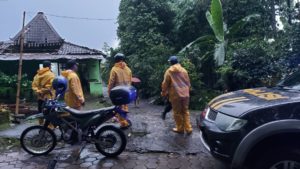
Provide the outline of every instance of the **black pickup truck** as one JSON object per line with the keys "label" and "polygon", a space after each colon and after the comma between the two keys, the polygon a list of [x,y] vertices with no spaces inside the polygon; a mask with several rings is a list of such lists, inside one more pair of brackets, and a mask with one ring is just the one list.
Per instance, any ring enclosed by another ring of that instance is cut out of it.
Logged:
{"label": "black pickup truck", "polygon": [[201,140],[207,149],[209,149],[212,155],[229,163],[232,169],[300,169],[300,71],[297,71],[283,80],[276,86],[241,90],[224,94],[217,97],[210,102],[205,110],[201,114],[198,120],[198,125],[201,131]]}

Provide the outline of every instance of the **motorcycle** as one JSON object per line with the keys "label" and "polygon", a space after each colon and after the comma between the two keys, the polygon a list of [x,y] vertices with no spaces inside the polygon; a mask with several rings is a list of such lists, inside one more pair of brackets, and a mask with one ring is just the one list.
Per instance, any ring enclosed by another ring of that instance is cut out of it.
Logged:
{"label": "motorcycle", "polygon": [[[59,101],[59,99],[62,95],[58,93],[56,99],[46,101],[44,105],[43,112],[30,118],[31,120],[35,118],[44,118],[44,124],[29,127],[22,132],[20,140],[21,146],[27,153],[38,156],[41,155],[46,155],[52,151],[60,140],[70,144],[87,143],[95,144],[97,150],[106,157],[115,157],[122,153],[126,147],[127,141],[126,137],[123,131],[113,125],[102,125],[106,122],[118,114],[124,118],[127,118],[127,112],[123,111],[120,105],[131,102],[136,92],[135,88],[128,86],[120,86],[122,87],[117,87],[111,90],[110,98],[115,106],[100,109],[85,111],[81,111],[67,107],[64,103]],[[58,129],[61,134],[59,141],[53,129]],[[48,127],[51,123],[52,127]]]}

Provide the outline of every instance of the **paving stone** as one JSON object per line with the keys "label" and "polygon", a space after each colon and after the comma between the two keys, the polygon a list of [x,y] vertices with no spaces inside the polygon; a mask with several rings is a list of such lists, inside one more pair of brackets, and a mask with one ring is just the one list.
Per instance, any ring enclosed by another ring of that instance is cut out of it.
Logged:
{"label": "paving stone", "polygon": [[129,159],[129,157],[130,156],[126,155],[120,154],[122,155],[119,155],[118,159],[125,160]]}
{"label": "paving stone", "polygon": [[193,164],[189,167],[192,169],[197,169],[204,168],[199,164]]}
{"label": "paving stone", "polygon": [[98,160],[95,158],[87,158],[83,160],[86,162],[92,162]]}
{"label": "paving stone", "polygon": [[157,163],[158,161],[158,157],[156,158],[151,158],[147,160],[149,163]]}
{"label": "paving stone", "polygon": [[198,158],[193,158],[189,160],[191,162],[189,163],[196,164],[197,164],[201,162],[203,160],[199,160]]}
{"label": "paving stone", "polygon": [[89,169],[103,169],[99,166],[97,165],[93,165],[89,167],[87,168]]}
{"label": "paving stone", "polygon": [[131,169],[129,168],[134,168],[136,165],[135,161],[133,160],[127,160],[125,163],[124,168]]}
{"label": "paving stone", "polygon": [[70,165],[65,168],[67,169],[75,169],[80,167],[77,165]]}
{"label": "paving stone", "polygon": [[81,164],[85,162],[83,159],[79,159],[79,160],[73,162],[73,164],[77,165]]}
{"label": "paving stone", "polygon": [[39,169],[43,169],[46,168],[44,169],[48,168],[46,166],[48,165],[42,164],[44,165],[40,164],[36,164],[35,167],[35,168]]}
{"label": "paving stone", "polygon": [[14,167],[16,166],[13,165],[9,165],[3,168],[10,169],[18,169]]}
{"label": "paving stone", "polygon": [[136,165],[145,164],[149,161],[145,160],[137,160],[136,163]]}
{"label": "paving stone", "polygon": [[86,162],[81,164],[80,163],[80,167],[85,167],[87,168],[93,165],[92,164],[91,162]]}
{"label": "paving stone", "polygon": [[67,163],[59,163],[59,162],[55,165],[58,167],[65,168],[69,166],[71,164]]}
{"label": "paving stone", "polygon": [[22,169],[35,169],[35,167],[33,166],[26,166],[22,167]]}
{"label": "paving stone", "polygon": [[137,159],[140,160],[147,160],[149,158],[143,155],[140,156],[138,156]]}
{"label": "paving stone", "polygon": [[7,156],[4,161],[7,162],[11,162],[17,160],[13,158]]}
{"label": "paving stone", "polygon": [[113,167],[114,165],[114,163],[110,162],[106,162],[102,164],[102,167],[107,168]]}
{"label": "paving stone", "polygon": [[135,166],[134,169],[148,169],[143,165],[137,165],[139,166]]}
{"label": "paving stone", "polygon": [[180,161],[179,161],[176,159],[169,159],[168,162],[168,167],[173,169],[176,168],[180,168],[181,166]]}
{"label": "paving stone", "polygon": [[6,155],[9,157],[15,157],[19,155],[19,152],[13,152]]}
{"label": "paving stone", "polygon": [[15,164],[15,167],[18,168],[23,168],[21,167],[25,165],[20,164]]}
{"label": "paving stone", "polygon": [[115,165],[110,169],[125,169],[124,166],[122,166],[118,164],[116,165]]}
{"label": "paving stone", "polygon": [[158,163],[158,165],[167,165],[168,163],[168,161],[166,160],[162,161],[161,159]]}
{"label": "paving stone", "polygon": [[90,158],[94,158],[101,157],[101,155],[99,154],[92,153],[94,154],[89,154],[88,157]]}
{"label": "paving stone", "polygon": [[4,163],[0,163],[0,167],[7,166],[10,164],[7,162],[2,162]]}
{"label": "paving stone", "polygon": [[93,165],[97,165],[100,164],[101,161],[100,160],[96,160],[92,162]]}
{"label": "paving stone", "polygon": [[155,169],[167,169],[170,168],[166,165],[157,165],[159,166]]}
{"label": "paving stone", "polygon": [[172,153],[168,155],[168,158],[178,158],[178,156],[179,155],[175,154]]}
{"label": "paving stone", "polygon": [[157,168],[158,164],[155,162],[148,162],[146,165],[146,167],[150,169],[154,169]]}

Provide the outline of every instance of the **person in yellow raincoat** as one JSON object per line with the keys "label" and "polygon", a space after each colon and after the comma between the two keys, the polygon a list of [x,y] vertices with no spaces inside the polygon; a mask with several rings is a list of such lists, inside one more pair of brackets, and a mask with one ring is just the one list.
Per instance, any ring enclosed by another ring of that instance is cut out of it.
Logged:
{"label": "person in yellow raincoat", "polygon": [[[115,62],[115,64],[110,73],[110,75],[108,85],[108,94],[110,94],[111,89],[114,87],[122,85],[131,85],[132,81],[132,74],[131,70],[124,61],[125,59],[125,58],[124,54],[119,53],[114,56]],[[129,128],[130,124],[127,120],[123,118],[119,115],[117,115],[117,117],[120,123],[121,128],[125,128],[123,129]],[[122,109],[127,112],[128,112],[128,106],[126,105],[122,105]]]}
{"label": "person in yellow raincoat", "polygon": [[46,99],[53,99],[54,97],[54,91],[52,88],[52,82],[55,77],[54,73],[51,70],[51,62],[49,61],[44,61],[43,64],[43,68],[38,70],[36,75],[34,77],[32,84],[32,89],[37,96],[38,104],[38,110],[40,114],[42,111],[43,105]]}
{"label": "person in yellow raincoat", "polygon": [[190,94],[189,94],[191,86],[189,76],[187,71],[180,65],[176,56],[171,56],[168,61],[169,61],[171,65],[169,69],[165,72],[164,79],[162,85],[162,91],[161,95],[164,97],[168,96],[171,103],[172,104],[174,120],[175,120],[176,128],[173,128],[173,131],[177,133],[182,133],[186,132],[188,134],[192,133],[192,127],[190,121],[190,116],[188,108],[189,106],[189,102]]}
{"label": "person in yellow raincoat", "polygon": [[84,96],[80,80],[76,72],[78,71],[78,63],[74,60],[69,60],[66,65],[67,70],[63,71],[62,71],[61,75],[68,79],[68,88],[65,94],[64,98],[66,105],[72,108],[79,110],[81,110],[81,109],[85,102]]}

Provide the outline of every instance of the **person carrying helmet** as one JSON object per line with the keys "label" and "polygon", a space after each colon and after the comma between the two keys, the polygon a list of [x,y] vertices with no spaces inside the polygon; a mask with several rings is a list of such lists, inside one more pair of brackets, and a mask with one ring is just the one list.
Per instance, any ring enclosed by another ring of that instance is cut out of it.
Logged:
{"label": "person carrying helmet", "polygon": [[38,70],[36,75],[34,77],[32,84],[32,89],[36,95],[37,96],[38,104],[38,109],[39,113],[41,113],[43,108],[43,103],[44,105],[45,100],[54,98],[54,92],[52,88],[52,82],[55,77],[54,73],[51,70],[51,62],[49,61],[43,61],[43,68]]}
{"label": "person carrying helmet", "polygon": [[189,94],[191,86],[189,76],[187,71],[180,65],[177,57],[175,56],[171,56],[168,61],[171,65],[169,69],[165,72],[164,79],[162,85],[162,90],[161,94],[164,98],[168,96],[172,106],[174,119],[175,121],[176,127],[171,131],[178,133],[182,133],[186,132],[187,134],[191,134],[192,132],[192,127],[190,121],[190,116],[188,108],[189,106],[189,102],[190,94]]}
{"label": "person carrying helmet", "polygon": [[80,80],[77,74],[76,73],[78,70],[78,63],[74,60],[69,60],[66,65],[67,70],[63,71],[62,71],[61,75],[65,77],[68,81],[68,88],[65,94],[64,98],[66,105],[72,108],[79,110],[81,110],[81,109],[85,102],[84,96]]}
{"label": "person carrying helmet", "polygon": [[55,93],[56,97],[60,96],[64,96],[65,93],[67,89],[68,85],[68,80],[63,76],[59,76],[55,78],[52,83],[52,86],[55,91]]}
{"label": "person carrying helmet", "polygon": [[[114,56],[115,64],[111,70],[108,85],[108,95],[110,95],[110,93],[111,89],[117,86],[124,85],[131,85],[132,79],[132,74],[131,70],[124,61],[125,61],[125,55],[120,53],[119,53]],[[118,120],[120,123],[121,128],[125,129],[129,127],[130,125],[130,123],[124,118],[119,115],[117,115]],[[122,105],[122,110],[128,112],[128,106],[126,105]]]}

